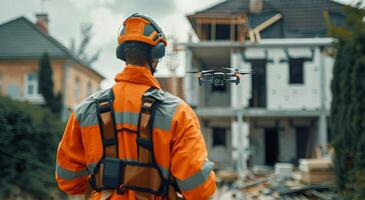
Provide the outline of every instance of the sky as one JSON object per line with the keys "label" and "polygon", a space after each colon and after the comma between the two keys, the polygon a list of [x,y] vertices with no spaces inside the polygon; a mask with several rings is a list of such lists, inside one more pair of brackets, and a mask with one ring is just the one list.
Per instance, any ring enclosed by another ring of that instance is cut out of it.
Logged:
{"label": "sky", "polygon": [[[102,84],[102,88],[110,87],[113,83],[113,79],[116,73],[122,71],[124,66],[124,62],[117,59],[115,55],[115,50],[117,43],[118,30],[125,19],[132,14],[137,12],[145,14],[153,18],[161,27],[168,38],[175,37],[178,42],[182,42],[187,41],[189,32],[193,31],[186,17],[187,14],[191,14],[197,11],[202,10],[225,0],[0,0],[0,24],[23,15],[33,22],[36,22],[35,14],[43,11],[49,14],[49,34],[55,38],[67,47],[70,47],[70,42],[73,37],[77,41],[81,39],[80,30],[80,26],[84,23],[93,23],[92,38],[88,51],[92,53],[100,50],[101,52],[98,60],[91,66],[107,78]],[[169,74],[167,63],[168,59],[164,59],[158,68],[157,76],[165,76]],[[184,59],[181,53],[174,62],[178,66],[177,75],[184,75]],[[354,0],[335,0],[344,3],[350,3]]]}

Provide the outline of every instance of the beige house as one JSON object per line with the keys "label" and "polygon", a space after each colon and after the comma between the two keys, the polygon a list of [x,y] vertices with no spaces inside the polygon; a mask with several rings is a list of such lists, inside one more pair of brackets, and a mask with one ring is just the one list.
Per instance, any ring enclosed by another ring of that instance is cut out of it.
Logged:
{"label": "beige house", "polygon": [[63,117],[67,116],[82,100],[100,88],[100,84],[104,77],[92,68],[84,63],[73,55],[67,48],[51,36],[48,32],[47,26],[48,20],[46,14],[38,14],[36,25],[23,16],[4,23],[0,25],[0,94],[5,95],[17,100],[28,101],[35,104],[44,104],[44,99],[38,92],[38,79],[37,74],[40,58],[46,51],[49,55],[53,71],[54,92],[62,94],[64,106],[63,111]]}

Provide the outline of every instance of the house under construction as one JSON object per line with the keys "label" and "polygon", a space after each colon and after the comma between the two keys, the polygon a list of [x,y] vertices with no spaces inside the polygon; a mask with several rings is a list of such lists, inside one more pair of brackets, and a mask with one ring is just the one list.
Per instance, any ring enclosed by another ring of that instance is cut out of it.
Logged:
{"label": "house under construction", "polygon": [[330,84],[334,59],[326,54],[326,50],[331,46],[332,38],[326,37],[327,29],[325,15],[335,24],[343,24],[342,4],[329,0],[227,0],[211,7],[187,16],[199,40],[198,42],[189,41],[182,44],[186,52],[186,71],[210,69],[219,69],[223,67],[239,68],[244,71],[254,70],[255,74],[241,77],[241,85],[226,85],[222,87],[217,87],[207,84],[200,86],[193,75],[186,75],[184,82],[184,92],[185,98],[195,109],[200,119],[203,132],[209,152],[210,159],[214,161],[217,168],[236,167],[243,169],[250,165],[272,165],[277,162],[294,162],[301,158],[309,157],[317,144],[327,144],[328,138],[327,118],[329,113],[331,97],[330,90]]}

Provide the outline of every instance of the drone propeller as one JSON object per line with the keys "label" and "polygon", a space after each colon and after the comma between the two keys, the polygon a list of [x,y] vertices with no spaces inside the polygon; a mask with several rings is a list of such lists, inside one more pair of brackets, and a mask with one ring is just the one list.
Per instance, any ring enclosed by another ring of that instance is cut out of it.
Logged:
{"label": "drone propeller", "polygon": [[245,72],[240,71],[240,69],[229,68],[223,67],[225,69],[233,71],[236,73],[238,73],[242,75],[253,74],[254,72],[253,71]]}
{"label": "drone propeller", "polygon": [[254,74],[252,72],[242,72],[238,73],[241,75]]}
{"label": "drone propeller", "polygon": [[223,67],[223,69],[226,69],[232,71],[236,71],[240,69],[237,69],[231,68]]}
{"label": "drone propeller", "polygon": [[200,73],[204,74],[213,72],[216,70],[206,70],[202,71],[189,71],[185,73]]}

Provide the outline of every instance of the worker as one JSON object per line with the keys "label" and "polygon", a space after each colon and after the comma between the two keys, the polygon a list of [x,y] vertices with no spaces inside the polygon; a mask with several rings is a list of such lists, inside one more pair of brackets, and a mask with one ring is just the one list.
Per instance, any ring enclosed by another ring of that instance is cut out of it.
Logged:
{"label": "worker", "polygon": [[202,200],[207,199],[213,195],[216,188],[212,162],[207,159],[207,150],[197,117],[189,105],[179,98],[162,90],[154,75],[159,61],[165,54],[167,39],[159,26],[150,18],[142,14],[136,13],[125,20],[118,36],[117,58],[126,62],[126,66],[123,71],[117,74],[115,78],[116,82],[111,89],[101,90],[86,98],[70,116],[57,151],[56,180],[60,189],[71,195],[86,194],[88,199],[111,199],[140,200],[167,199],[172,200],[180,198],[188,200]]}

